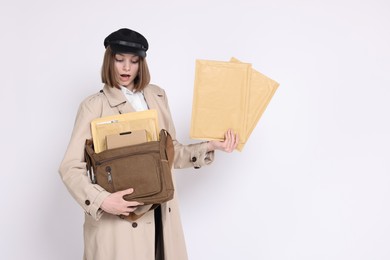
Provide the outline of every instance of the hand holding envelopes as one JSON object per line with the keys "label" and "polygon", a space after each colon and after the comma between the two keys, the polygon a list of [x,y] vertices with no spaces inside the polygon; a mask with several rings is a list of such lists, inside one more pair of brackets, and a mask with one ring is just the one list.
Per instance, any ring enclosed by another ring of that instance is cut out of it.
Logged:
{"label": "hand holding envelopes", "polygon": [[224,140],[224,134],[228,129],[232,129],[239,134],[240,140],[237,150],[241,151],[253,130],[270,101],[279,85],[278,83],[257,71],[252,68],[251,64],[241,62],[233,57],[230,62],[202,60],[197,60],[196,65],[192,115],[190,135],[192,139],[215,140]]}
{"label": "hand holding envelopes", "polygon": [[103,151],[107,149],[106,142],[106,136],[123,133],[124,132],[140,130],[146,130],[147,136],[147,141],[158,141],[159,135],[159,131],[157,119],[157,110],[147,110],[145,111],[135,112],[104,117],[95,119],[91,123],[91,129],[95,152],[98,153]]}

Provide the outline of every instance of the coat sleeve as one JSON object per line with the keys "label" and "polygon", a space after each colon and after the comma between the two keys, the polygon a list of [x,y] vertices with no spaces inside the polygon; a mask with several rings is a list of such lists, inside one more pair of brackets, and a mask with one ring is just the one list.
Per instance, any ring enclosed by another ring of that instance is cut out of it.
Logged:
{"label": "coat sleeve", "polygon": [[191,144],[181,144],[176,138],[176,133],[170,110],[167,96],[164,90],[160,89],[163,91],[164,102],[163,113],[165,115],[163,120],[168,129],[167,130],[171,135],[173,139],[174,147],[175,151],[174,166],[176,169],[193,167],[197,169],[203,166],[211,164],[214,160],[214,151],[207,151],[207,142],[203,142]]}
{"label": "coat sleeve", "polygon": [[85,140],[91,138],[90,122],[94,119],[100,116],[100,111],[96,109],[101,101],[96,95],[86,99],[80,106],[76,118],[70,141],[62,162],[59,169],[60,174],[64,183],[71,194],[84,210],[86,214],[91,215],[94,219],[98,220],[104,212],[100,208],[100,207],[105,198],[111,194],[106,192],[100,185],[92,184],[87,174],[86,165],[84,157],[84,148]]}

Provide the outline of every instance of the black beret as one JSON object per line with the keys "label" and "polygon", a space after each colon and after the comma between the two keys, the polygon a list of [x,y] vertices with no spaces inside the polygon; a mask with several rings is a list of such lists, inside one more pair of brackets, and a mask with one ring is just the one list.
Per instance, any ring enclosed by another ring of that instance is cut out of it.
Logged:
{"label": "black beret", "polygon": [[105,48],[110,47],[114,53],[132,53],[138,55],[142,57],[146,57],[146,52],[148,49],[148,43],[145,37],[139,33],[135,31],[126,28],[122,28],[112,33],[105,38],[104,43]]}

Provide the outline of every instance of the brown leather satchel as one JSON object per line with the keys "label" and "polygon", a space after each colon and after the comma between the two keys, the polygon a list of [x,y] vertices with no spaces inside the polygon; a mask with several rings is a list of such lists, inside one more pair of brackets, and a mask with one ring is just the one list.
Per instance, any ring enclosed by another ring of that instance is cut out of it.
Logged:
{"label": "brown leather satchel", "polygon": [[144,205],[155,204],[159,204],[171,200],[174,194],[174,188],[171,173],[171,169],[174,157],[174,149],[172,139],[169,133],[165,130],[161,130],[159,134],[160,140],[106,150],[95,154],[92,140],[87,140],[85,147],[85,157],[87,165],[87,169],[92,182],[100,185],[107,191],[112,193],[130,188],[134,188],[134,193],[124,196],[124,199],[128,201],[136,201],[144,203]]}

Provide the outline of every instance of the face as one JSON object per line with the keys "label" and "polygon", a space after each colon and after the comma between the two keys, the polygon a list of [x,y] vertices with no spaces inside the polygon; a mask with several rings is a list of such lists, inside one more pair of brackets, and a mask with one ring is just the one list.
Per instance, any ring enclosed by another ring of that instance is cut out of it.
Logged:
{"label": "face", "polygon": [[124,86],[130,89],[130,90],[133,89],[134,85],[134,79],[137,77],[139,68],[139,58],[137,55],[131,54],[115,54],[114,60],[115,68],[115,73],[116,79],[117,81],[120,86]]}

